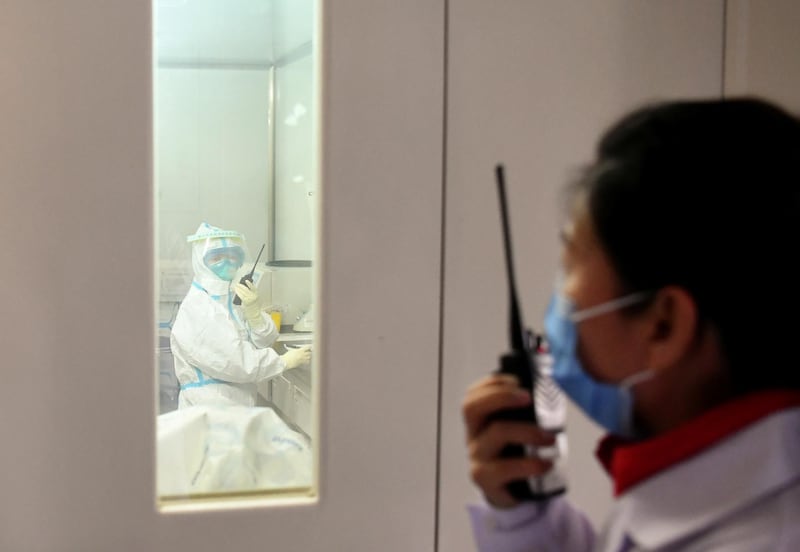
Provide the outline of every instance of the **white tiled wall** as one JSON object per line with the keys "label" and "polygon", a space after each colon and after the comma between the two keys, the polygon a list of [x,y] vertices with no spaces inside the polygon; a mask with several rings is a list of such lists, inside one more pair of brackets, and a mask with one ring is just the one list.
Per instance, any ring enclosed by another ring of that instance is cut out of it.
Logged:
{"label": "white tiled wall", "polygon": [[245,233],[252,257],[256,255],[261,244],[268,242],[267,207],[269,175],[268,152],[270,146],[269,111],[269,75],[267,70],[218,68],[161,68],[157,70],[155,95],[156,119],[156,172],[159,258],[172,260],[189,259],[190,251],[185,239],[203,222]]}

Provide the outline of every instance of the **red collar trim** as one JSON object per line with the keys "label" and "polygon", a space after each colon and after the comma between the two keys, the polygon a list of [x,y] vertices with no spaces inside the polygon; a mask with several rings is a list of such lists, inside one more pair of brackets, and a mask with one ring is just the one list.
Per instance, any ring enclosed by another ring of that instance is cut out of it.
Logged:
{"label": "red collar trim", "polygon": [[751,394],[731,400],[674,429],[645,441],[632,442],[618,437],[609,435],[602,439],[597,448],[596,455],[614,481],[614,494],[618,496],[642,481],[681,462],[686,460],[748,425],[775,412],[800,405],[800,390],[771,390]]}

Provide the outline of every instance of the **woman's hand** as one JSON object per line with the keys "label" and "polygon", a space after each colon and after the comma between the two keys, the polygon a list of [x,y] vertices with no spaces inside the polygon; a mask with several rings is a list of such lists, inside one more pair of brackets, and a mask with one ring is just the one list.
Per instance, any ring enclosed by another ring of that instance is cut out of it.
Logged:
{"label": "woman's hand", "polygon": [[507,374],[495,374],[479,380],[468,389],[462,404],[462,412],[466,428],[468,449],[470,461],[470,474],[473,481],[482,491],[487,501],[495,507],[506,508],[514,506],[517,502],[506,490],[506,485],[512,481],[542,475],[552,467],[552,463],[532,456],[525,456],[517,458],[501,458],[500,453],[507,444],[514,444],[540,446],[552,446],[555,440],[551,434],[529,422],[509,421],[488,418],[497,411],[528,406],[532,400],[530,393],[519,387],[517,379]]}

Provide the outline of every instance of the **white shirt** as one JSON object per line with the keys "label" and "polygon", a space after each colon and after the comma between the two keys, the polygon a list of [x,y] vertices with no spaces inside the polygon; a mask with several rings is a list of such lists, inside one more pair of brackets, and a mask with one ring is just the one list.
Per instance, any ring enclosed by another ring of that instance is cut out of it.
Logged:
{"label": "white shirt", "polygon": [[494,510],[486,506],[470,507],[475,536],[480,552],[512,552],[538,551],[583,552],[674,551],[787,552],[800,550],[800,408],[792,408],[773,413],[729,436],[704,451],[649,478],[629,489],[617,499],[610,517],[599,535],[593,538],[588,520],[562,497],[546,505],[524,504],[508,511]]}

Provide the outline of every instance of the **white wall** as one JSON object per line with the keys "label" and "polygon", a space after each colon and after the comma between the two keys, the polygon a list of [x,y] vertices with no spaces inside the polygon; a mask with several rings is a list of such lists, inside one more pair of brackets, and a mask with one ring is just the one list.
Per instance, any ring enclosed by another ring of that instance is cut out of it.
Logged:
{"label": "white wall", "polygon": [[441,2],[344,0],[327,3],[323,20],[323,145],[320,167],[325,197],[319,235],[323,237],[320,325],[324,330],[314,350],[320,364],[319,395],[321,429],[320,500],[268,508],[252,503],[225,510],[160,513],[155,503],[154,260],[151,65],[152,34],[149,3],[124,0],[20,1],[3,2],[0,30],[0,56],[0,113],[5,141],[0,149],[0,229],[5,237],[7,259],[25,259],[5,265],[0,278],[4,292],[4,383],[0,388],[2,454],[0,458],[0,549],[31,552],[103,550],[126,551],[312,550],[424,551],[433,549],[436,429],[441,206],[444,14]]}
{"label": "white wall", "polygon": [[262,243],[268,242],[268,196],[271,167],[268,163],[271,144],[269,85],[269,72],[265,69],[209,68],[159,68],[155,74],[156,139],[155,143],[159,252],[161,259],[186,261],[190,270],[191,250],[185,239],[203,222],[244,233],[253,261]]}
{"label": "white wall", "polygon": [[[527,322],[539,331],[546,302],[551,292],[558,251],[559,191],[574,169],[590,160],[597,135],[619,115],[645,101],[684,96],[719,96],[721,90],[723,1],[644,2],[621,0],[601,2],[490,2],[468,0],[449,3],[446,213],[440,511],[440,551],[473,550],[464,504],[478,498],[469,482],[460,405],[466,386],[498,366],[498,355],[507,349],[507,295],[493,164],[505,162],[519,292]],[[569,411],[569,496],[599,524],[610,504],[610,485],[592,456],[600,431],[577,410]]]}
{"label": "white wall", "polygon": [[800,63],[797,58],[800,53],[800,4],[795,0],[729,0],[727,13],[725,91],[726,97],[747,94],[760,96],[775,101],[795,113],[800,113]]}

